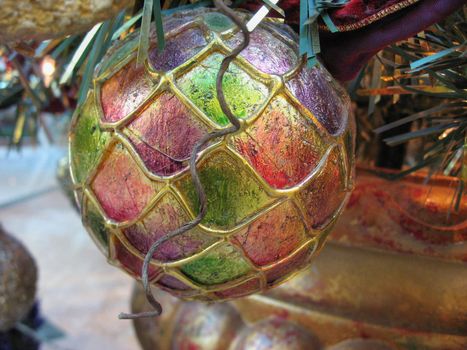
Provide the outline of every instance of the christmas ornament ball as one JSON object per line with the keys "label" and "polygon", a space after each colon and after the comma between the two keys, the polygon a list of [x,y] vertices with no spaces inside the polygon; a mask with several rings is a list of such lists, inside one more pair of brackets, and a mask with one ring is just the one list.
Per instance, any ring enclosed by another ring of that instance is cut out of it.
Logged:
{"label": "christmas ornament ball", "polygon": [[[241,130],[210,143],[198,154],[197,166],[207,197],[207,213],[199,226],[163,244],[155,253],[149,269],[149,277],[153,284],[179,297],[206,301],[230,299],[265,290],[282,282],[306,266],[319,249],[343,208],[352,185],[354,128],[347,94],[320,64],[307,69],[305,60],[299,56],[296,35],[288,26],[267,20],[252,32],[250,45],[232,63],[223,80],[223,90],[230,108],[241,121]],[[229,123],[217,100],[215,81],[223,57],[241,42],[242,35],[229,19],[212,8],[178,13],[164,19],[166,49],[159,53],[153,33],[147,63],[136,65],[137,35],[131,35],[111,48],[96,70],[94,84],[85,102],[75,113],[70,134],[71,171],[77,200],[81,208],[84,223],[92,237],[111,263],[120,267],[136,278],[140,278],[143,259],[153,242],[192,219],[198,214],[199,203],[188,167],[188,161],[195,143],[209,132],[228,127]]]}
{"label": "christmas ornament ball", "polygon": [[4,231],[0,225],[0,332],[4,332],[10,330],[18,322],[22,320],[32,308],[35,300],[36,289],[37,271],[36,265],[34,260],[30,254],[22,244]]}

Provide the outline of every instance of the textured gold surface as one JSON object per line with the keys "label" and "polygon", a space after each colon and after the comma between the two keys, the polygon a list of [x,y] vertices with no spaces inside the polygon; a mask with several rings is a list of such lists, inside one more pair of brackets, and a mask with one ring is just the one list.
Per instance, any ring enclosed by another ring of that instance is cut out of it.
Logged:
{"label": "textured gold surface", "polygon": [[[372,169],[360,168],[358,184],[351,196],[342,220],[339,220],[332,236],[334,242],[347,246],[376,249],[391,252],[430,257],[438,259],[462,263],[467,262],[467,201],[464,195],[456,211],[453,207],[454,199],[457,195],[457,189],[460,185],[458,178],[443,176],[432,176],[427,185],[427,172],[417,172],[401,181],[391,181],[376,177],[372,173]],[[371,217],[368,212],[374,213]]]}
{"label": "textured gold surface", "polygon": [[42,40],[78,33],[87,29],[97,23],[110,18],[118,12],[134,2],[130,0],[42,0],[38,1],[32,0],[0,0],[0,42],[8,42],[31,39]]}
{"label": "textured gold surface", "polygon": [[21,243],[3,231],[0,225],[0,332],[5,331],[11,328],[18,322],[22,320],[30,310],[35,300],[37,272],[36,266],[32,257]]}
{"label": "textured gold surface", "polygon": [[[274,339],[277,333],[266,336],[258,325],[271,322],[286,322],[305,330],[318,339],[320,348],[365,350],[370,349],[419,349],[462,350],[467,348],[467,271],[465,259],[467,248],[465,241],[459,238],[466,219],[461,210],[459,217],[453,216],[446,222],[447,206],[443,205],[451,195],[450,189],[455,178],[437,177],[433,178],[428,196],[423,200],[414,196],[412,191],[420,192],[419,186],[425,174],[421,173],[410,176],[399,182],[389,183],[361,169],[357,177],[355,197],[351,199],[326,246],[310,268],[280,287],[267,293],[237,300],[232,303],[241,315],[247,330],[237,331],[237,338],[248,332],[248,339],[258,345]],[[397,212],[407,213],[420,224],[416,235],[401,217],[388,215],[394,208],[394,201],[374,201],[386,192],[406,204],[405,210],[396,205]],[[438,242],[431,238],[433,226],[442,231],[452,240]],[[393,231],[391,237],[376,224],[380,219]],[[431,208],[441,208],[437,216],[426,211]],[[412,196],[410,201],[403,201],[408,192]],[[210,311],[205,311],[203,316],[208,317]],[[152,344],[160,341],[152,337]],[[185,304],[171,302],[179,307]],[[464,198],[461,208],[466,205]],[[174,327],[184,327],[180,324]]]}

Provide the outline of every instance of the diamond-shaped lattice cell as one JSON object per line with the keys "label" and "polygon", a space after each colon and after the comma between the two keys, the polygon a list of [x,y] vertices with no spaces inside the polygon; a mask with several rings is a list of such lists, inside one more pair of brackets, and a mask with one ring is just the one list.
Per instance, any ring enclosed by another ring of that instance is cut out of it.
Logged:
{"label": "diamond-shaped lattice cell", "polygon": [[[143,219],[135,224],[122,230],[129,242],[138,250],[145,255],[153,243],[191,220],[189,215],[172,193],[168,192],[163,196]],[[216,239],[196,228],[189,231],[162,244],[153,256],[157,260],[165,262],[186,258],[200,251],[213,243]]]}
{"label": "diamond-shaped lattice cell", "polygon": [[[230,123],[222,111],[217,98],[216,85],[216,79],[222,61],[224,57],[220,54],[216,53],[203,60],[198,66],[180,76],[177,80],[177,84],[186,96],[198,107],[204,112],[207,117],[220,126],[225,126]],[[233,62],[223,78],[223,89],[226,100],[235,116],[239,118],[247,118],[254,114],[266,99],[269,93],[268,88],[263,84],[255,80]]]}
{"label": "diamond-shaped lattice cell", "polygon": [[204,14],[203,13],[204,20],[208,27],[212,30],[218,33],[222,33],[234,28],[235,28],[235,25],[231,19],[224,15],[220,13],[216,12],[208,12]]}
{"label": "diamond-shaped lattice cell", "polygon": [[101,130],[99,126],[99,118],[95,101],[93,97],[88,97],[83,106],[78,108],[70,136],[71,160],[72,171],[76,181],[79,183],[84,183],[101,156],[110,138],[110,134]]}
{"label": "diamond-shaped lattice cell", "polygon": [[234,239],[240,244],[250,259],[258,266],[268,265],[286,257],[289,254],[307,238],[305,226],[298,214],[292,202],[286,201],[260,217],[246,228],[238,233],[234,235]]}
{"label": "diamond-shaped lattice cell", "polygon": [[209,130],[204,124],[191,114],[189,110],[184,106],[176,96],[169,92],[164,92],[134,120],[128,126],[129,132],[127,136],[146,166],[151,172],[160,176],[169,176],[181,171],[187,167],[187,163],[189,159],[194,146]]}
{"label": "diamond-shaped lattice cell", "polygon": [[[243,57],[259,70],[265,73],[272,74],[281,75],[293,69],[298,63],[298,59],[294,49],[289,46],[270,32],[258,26],[250,35],[250,43],[247,48],[239,54]],[[243,34],[239,32],[234,37],[227,41],[227,45],[232,49],[237,47],[243,40]]]}
{"label": "diamond-shaped lattice cell", "polygon": [[120,120],[136,110],[149,96],[155,86],[155,83],[148,74],[144,65],[137,65],[135,60],[134,59],[101,84],[100,96],[103,114],[103,121],[109,123],[116,122]]}
{"label": "diamond-shaped lattice cell", "polygon": [[105,57],[100,64],[98,68],[99,70],[99,75],[105,74],[111,69],[124,60],[137,50],[139,40],[135,40],[136,33],[130,33],[123,42],[119,40],[114,42],[114,43],[108,51]]}
{"label": "diamond-shaped lattice cell", "polygon": [[98,201],[108,217],[119,222],[136,219],[147,205],[153,196],[163,185],[149,180],[121,143],[114,145],[107,156],[100,164],[96,175],[91,184],[91,187]]}
{"label": "diamond-shaped lattice cell", "polygon": [[108,251],[109,241],[109,234],[108,230],[105,225],[105,221],[92,201],[86,198],[87,203],[86,204],[86,214],[84,217],[85,222],[91,231],[92,236],[97,240],[99,247],[103,249],[106,253]]}
{"label": "diamond-shaped lattice cell", "polygon": [[272,187],[281,189],[293,187],[305,179],[317,165],[326,149],[320,136],[311,119],[302,116],[284,97],[280,96],[272,101],[263,113],[246,132],[232,138],[234,148],[245,157],[258,172]]}
{"label": "diamond-shaped lattice cell", "polygon": [[314,250],[314,246],[308,246],[303,248],[299,251],[292,255],[290,255],[282,261],[276,265],[265,271],[265,273],[268,284],[274,284],[279,282],[285,278],[289,277],[289,274],[302,269],[308,264],[310,256]]}
{"label": "diamond-shaped lattice cell", "polygon": [[324,226],[330,221],[341,206],[346,194],[345,185],[344,163],[341,157],[340,152],[338,147],[334,147],[329,156],[323,169],[313,178],[309,182],[299,195],[308,215],[306,216],[308,225],[313,228]]}
{"label": "diamond-shaped lattice cell", "polygon": [[157,46],[151,48],[148,55],[150,64],[154,69],[162,71],[169,71],[177,67],[187,61],[205,47],[207,43],[203,33],[199,28],[193,28],[186,30],[167,40],[164,50],[160,51]]}
{"label": "diamond-shaped lattice cell", "polygon": [[174,290],[181,291],[188,291],[192,290],[192,288],[188,286],[177,278],[173,276],[166,274],[156,282],[163,289],[165,289],[170,291]]}
{"label": "diamond-shaped lattice cell", "polygon": [[304,67],[299,73],[286,83],[286,85],[293,95],[315,116],[330,134],[335,135],[341,134],[346,127],[349,112],[349,108],[346,94],[343,90],[327,71],[322,67],[317,65],[311,68]]}
{"label": "diamond-shaped lattice cell", "polygon": [[[111,248],[111,261],[114,265],[116,263],[129,273],[136,278],[141,278],[141,275],[143,263],[143,259],[132,252],[115,236],[112,236],[110,240]],[[153,279],[162,272],[162,269],[149,265],[148,274],[149,280]]]}
{"label": "diamond-shaped lattice cell", "polygon": [[[208,158],[203,160],[198,166],[201,181],[205,191],[207,199],[207,212],[202,222],[203,225],[213,229],[229,230],[250,218],[272,203],[273,199],[269,197],[258,181],[245,165],[224,151],[216,151],[208,155]],[[190,175],[188,174],[176,183],[177,187],[186,199],[192,210],[197,215],[199,206],[198,196],[196,192]]]}
{"label": "diamond-shaped lattice cell", "polygon": [[197,258],[193,261],[189,262],[185,265],[182,266],[181,271],[187,276],[197,283],[204,285],[213,285],[232,281],[246,274],[251,271],[251,267],[245,259],[234,247],[229,244],[225,243],[214,248],[206,254]]}
{"label": "diamond-shaped lattice cell", "polygon": [[235,287],[230,288],[222,291],[215,292],[214,294],[219,297],[224,299],[231,298],[235,298],[251,294],[252,293],[260,291],[261,287],[259,278],[255,278],[247,281]]}
{"label": "diamond-shaped lattice cell", "polygon": [[297,42],[297,35],[294,31],[289,25],[284,23],[270,22],[263,21],[260,26],[263,27],[270,31],[274,32],[278,35],[291,41],[296,42]]}
{"label": "diamond-shaped lattice cell", "polygon": [[[175,31],[179,28],[186,25],[190,22],[194,21],[197,14],[195,13],[189,13],[188,11],[184,13],[183,12],[183,16],[168,16],[164,18],[163,25],[164,32],[166,35],[175,30]],[[153,42],[157,40],[157,32],[153,31],[151,31],[151,39]],[[166,42],[167,44],[167,39]]]}

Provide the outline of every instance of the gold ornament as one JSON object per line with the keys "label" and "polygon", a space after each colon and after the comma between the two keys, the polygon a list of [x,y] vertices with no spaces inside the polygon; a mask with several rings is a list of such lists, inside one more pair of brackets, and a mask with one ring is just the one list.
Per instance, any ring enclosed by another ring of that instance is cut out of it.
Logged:
{"label": "gold ornament", "polygon": [[0,43],[6,43],[34,39],[39,41],[47,39],[62,37],[69,34],[76,34],[91,28],[95,24],[113,17],[120,11],[134,2],[130,0],[73,0],[69,1],[63,0],[2,0],[1,4],[0,27]]}

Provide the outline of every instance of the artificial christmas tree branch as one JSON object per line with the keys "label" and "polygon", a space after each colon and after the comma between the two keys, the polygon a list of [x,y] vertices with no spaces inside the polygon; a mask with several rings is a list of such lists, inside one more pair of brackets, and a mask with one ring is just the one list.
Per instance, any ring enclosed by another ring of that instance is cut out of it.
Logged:
{"label": "artificial christmas tree branch", "polygon": [[26,94],[28,95],[33,104],[37,114],[37,117],[41,126],[44,131],[48,141],[53,144],[53,138],[51,133],[45,122],[43,117],[40,112],[42,109],[42,102],[40,99],[30,86],[28,79],[22,68],[21,64],[17,61],[16,53],[7,46],[5,46],[7,51],[11,57],[11,61],[18,73],[20,82],[24,89]]}

